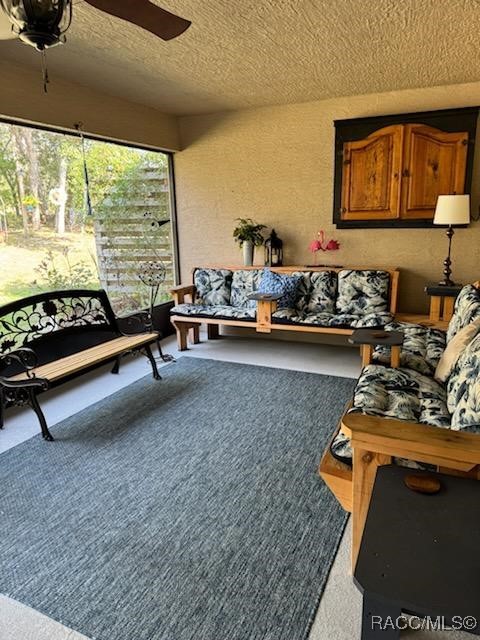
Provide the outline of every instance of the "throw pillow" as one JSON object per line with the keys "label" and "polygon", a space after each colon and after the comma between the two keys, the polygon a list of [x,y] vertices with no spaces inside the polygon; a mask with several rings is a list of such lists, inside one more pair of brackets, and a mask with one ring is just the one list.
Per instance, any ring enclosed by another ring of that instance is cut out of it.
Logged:
{"label": "throw pillow", "polygon": [[295,302],[297,291],[301,276],[288,275],[280,274],[273,272],[268,269],[264,269],[258,290],[259,293],[272,294],[281,294],[282,296],[278,301],[278,308],[292,308],[295,306]]}
{"label": "throw pillow", "polygon": [[450,375],[458,359],[466,348],[480,331],[480,318],[472,322],[462,329],[450,340],[435,370],[435,379],[440,382],[446,382]]}
{"label": "throw pillow", "polygon": [[449,324],[447,332],[447,343],[463,328],[468,325],[474,320],[480,316],[480,293],[476,285],[469,284],[463,287],[455,301],[454,312]]}

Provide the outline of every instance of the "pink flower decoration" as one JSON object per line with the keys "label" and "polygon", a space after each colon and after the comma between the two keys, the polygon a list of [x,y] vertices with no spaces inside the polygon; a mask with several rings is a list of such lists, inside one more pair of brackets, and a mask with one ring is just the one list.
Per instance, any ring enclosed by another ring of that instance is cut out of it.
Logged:
{"label": "pink flower decoration", "polygon": [[317,233],[318,239],[313,241],[309,245],[309,249],[312,253],[316,253],[318,251],[332,251],[340,249],[340,243],[334,239],[326,240],[325,231],[321,230]]}
{"label": "pink flower decoration", "polygon": [[325,248],[326,251],[331,251],[338,250],[340,247],[340,243],[337,241],[333,239],[330,239]]}
{"label": "pink flower decoration", "polygon": [[311,242],[309,246],[309,250],[313,253],[314,253],[322,249],[322,245],[320,241],[319,240],[315,240]]}

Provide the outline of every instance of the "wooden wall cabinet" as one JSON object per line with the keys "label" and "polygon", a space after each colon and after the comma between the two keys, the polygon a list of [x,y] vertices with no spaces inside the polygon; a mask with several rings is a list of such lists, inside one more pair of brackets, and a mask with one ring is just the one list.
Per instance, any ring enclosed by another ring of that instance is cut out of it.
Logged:
{"label": "wooden wall cabinet", "polygon": [[[432,224],[437,198],[441,194],[461,194],[470,192],[471,174],[478,109],[461,109],[423,114],[411,114],[381,118],[370,118],[354,121],[337,121],[334,220],[338,227],[405,227],[428,226]],[[385,126],[377,126],[390,120]]]}
{"label": "wooden wall cabinet", "polygon": [[345,143],[343,149],[342,202],[342,209],[341,216],[343,220],[355,220],[390,219],[397,218],[399,214],[402,161],[403,133],[404,127],[400,125],[393,125],[379,130],[362,140]]}
{"label": "wooden wall cabinet", "polygon": [[400,209],[400,217],[407,218],[433,218],[438,196],[444,194],[463,194],[465,187],[468,141],[468,131],[448,133],[426,125],[415,124],[405,126],[405,142],[403,156],[402,179],[402,191]]}

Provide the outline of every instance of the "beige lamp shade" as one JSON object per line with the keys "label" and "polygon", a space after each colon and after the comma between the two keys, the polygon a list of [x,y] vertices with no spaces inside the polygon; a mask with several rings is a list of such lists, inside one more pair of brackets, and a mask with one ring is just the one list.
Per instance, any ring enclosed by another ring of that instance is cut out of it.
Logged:
{"label": "beige lamp shade", "polygon": [[438,198],[433,223],[439,225],[460,225],[469,224],[470,220],[470,195],[440,195]]}

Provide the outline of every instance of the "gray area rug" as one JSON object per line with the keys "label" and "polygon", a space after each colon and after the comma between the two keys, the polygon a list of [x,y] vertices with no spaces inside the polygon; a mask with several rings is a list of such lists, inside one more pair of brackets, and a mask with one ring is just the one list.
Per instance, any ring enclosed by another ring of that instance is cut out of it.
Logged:
{"label": "gray area rug", "polygon": [[51,428],[57,442],[47,443],[38,436],[0,455],[0,591],[97,640],[302,640],[306,639],[347,519],[316,473],[322,452],[354,386],[354,380],[262,367],[184,357],[162,370],[163,381],[155,382],[149,376]]}

